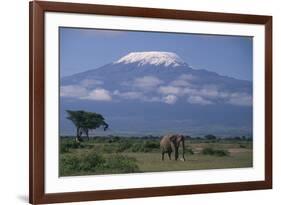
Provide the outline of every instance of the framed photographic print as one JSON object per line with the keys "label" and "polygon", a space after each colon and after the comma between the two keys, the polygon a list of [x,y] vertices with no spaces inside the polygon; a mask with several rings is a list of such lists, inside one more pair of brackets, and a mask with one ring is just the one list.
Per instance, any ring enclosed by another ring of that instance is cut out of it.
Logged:
{"label": "framed photographic print", "polygon": [[271,189],[272,182],[272,17],[268,16],[130,7],[34,1],[30,3],[30,203],[50,203],[188,194],[262,189]]}

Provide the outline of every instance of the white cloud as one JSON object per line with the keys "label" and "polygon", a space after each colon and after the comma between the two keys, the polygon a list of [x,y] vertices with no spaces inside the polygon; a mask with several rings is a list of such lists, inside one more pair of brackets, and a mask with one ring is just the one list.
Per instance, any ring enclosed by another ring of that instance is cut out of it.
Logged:
{"label": "white cloud", "polygon": [[177,95],[181,93],[182,89],[178,87],[174,86],[160,86],[158,90],[159,93],[164,94],[173,94]]}
{"label": "white cloud", "polygon": [[208,104],[214,104],[218,102],[218,101],[224,103],[240,106],[251,106],[252,104],[252,97],[251,95],[247,93],[231,92],[221,91],[214,85],[206,85],[201,88],[197,88],[197,89],[187,87],[183,89],[183,93],[189,95],[188,101],[189,103],[205,105]]}
{"label": "white cloud", "polygon": [[184,87],[187,86],[191,86],[191,84],[185,80],[179,79],[177,80],[175,80],[170,83],[172,86],[180,86]]}
{"label": "white cloud", "polygon": [[191,74],[183,74],[177,79],[183,80],[187,80],[188,81],[193,80],[196,78]]}
{"label": "white cloud", "polygon": [[194,95],[199,93],[200,91],[193,88],[191,88],[187,87],[183,89],[183,93],[185,94]]}
{"label": "white cloud", "polygon": [[145,77],[136,78],[133,83],[134,86],[139,88],[148,89],[154,88],[159,85],[163,83],[161,80],[156,77],[152,76],[143,76]]}
{"label": "white cloud", "polygon": [[220,93],[217,87],[213,85],[209,85],[207,86],[203,86],[203,88],[199,90],[200,95],[205,97],[214,98],[221,97]]}
{"label": "white cloud", "polygon": [[168,95],[164,97],[163,96],[163,101],[168,104],[172,104],[176,103],[177,99],[178,98],[174,95]]}
{"label": "white cloud", "polygon": [[[120,99],[136,100],[144,102],[160,102],[170,104],[174,104],[182,98],[187,98],[188,103],[200,105],[207,105],[220,103],[229,104],[237,106],[252,106],[252,96],[250,93],[242,92],[233,92],[221,90],[215,85],[197,85],[197,87],[183,86],[186,81],[184,80],[177,80],[165,85],[163,81],[156,77],[152,76],[143,76],[145,77],[136,78],[128,89],[129,84],[125,87],[127,87],[126,91],[118,91],[120,90],[111,91],[101,88],[97,88],[93,90],[87,89],[87,86],[95,84],[96,85],[104,83],[101,81],[88,79],[83,81],[77,85],[71,85],[61,86],[60,91],[60,97],[70,97],[80,99],[85,99],[97,101],[111,101],[114,96]],[[183,75],[182,78],[192,78],[188,75]],[[176,84],[180,86],[175,86]]]}
{"label": "white cloud", "polygon": [[122,93],[122,96],[129,99],[138,99],[142,97],[143,96],[142,93],[138,92],[124,92],[126,93]]}
{"label": "white cloud", "polygon": [[204,88],[200,89],[188,88],[188,87],[183,89],[183,93],[191,96],[200,96],[202,98],[206,98],[214,100],[215,99],[223,98],[224,93],[222,92],[217,91],[219,90],[208,88]]}
{"label": "white cloud", "polygon": [[229,100],[226,102],[233,105],[244,106],[252,106],[252,96],[251,96],[246,93],[233,93],[229,96]]}
{"label": "white cloud", "polygon": [[126,99],[139,99],[143,98],[143,94],[140,92],[131,91],[127,92],[120,92],[119,90],[115,90],[113,93],[113,94]]}
{"label": "white cloud", "polygon": [[202,98],[204,97],[198,96],[192,96],[188,97],[187,101],[192,104],[207,105],[214,104],[209,100]]}
{"label": "white cloud", "polygon": [[198,89],[192,88],[187,87],[183,89],[183,93],[187,94],[192,95],[200,96],[206,98],[222,98],[226,96],[226,93],[224,92],[219,91],[216,86],[210,85],[206,85],[208,86],[204,86],[201,88],[196,88]]}
{"label": "white cloud", "polygon": [[98,89],[95,89],[90,92],[89,92],[88,96],[84,97],[81,97],[81,99],[85,99],[97,101],[111,101],[112,99],[112,98],[109,91],[106,90],[101,88],[96,88]]}
{"label": "white cloud", "polygon": [[66,86],[61,86],[60,89],[60,96],[65,97],[82,97],[86,96],[88,92],[87,89],[81,86],[75,85],[68,85]]}
{"label": "white cloud", "polygon": [[94,79],[86,79],[84,80],[80,83],[83,87],[85,87],[95,85],[102,85],[103,83],[103,81]]}
{"label": "white cloud", "polygon": [[145,101],[150,102],[161,102],[161,99],[159,97],[154,96],[152,97],[147,98],[146,96]]}

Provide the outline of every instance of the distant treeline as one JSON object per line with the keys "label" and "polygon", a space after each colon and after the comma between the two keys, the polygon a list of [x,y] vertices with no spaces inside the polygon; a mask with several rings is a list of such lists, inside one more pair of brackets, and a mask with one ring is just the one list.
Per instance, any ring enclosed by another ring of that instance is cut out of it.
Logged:
{"label": "distant treeline", "polygon": [[[241,140],[252,141],[252,137],[248,136],[239,136],[225,137],[217,136],[210,134],[203,136],[186,136],[186,139],[189,140]],[[109,135],[107,136],[92,136],[91,139],[100,140],[98,139],[104,140],[102,139],[107,139],[114,142],[114,141],[118,141],[120,139],[129,139],[127,138],[134,139],[143,139],[158,140],[162,138],[163,136],[152,135],[140,136],[121,136],[113,135]],[[64,135],[66,136],[61,136],[61,138],[75,138],[75,136],[73,136],[67,135],[69,136]]]}

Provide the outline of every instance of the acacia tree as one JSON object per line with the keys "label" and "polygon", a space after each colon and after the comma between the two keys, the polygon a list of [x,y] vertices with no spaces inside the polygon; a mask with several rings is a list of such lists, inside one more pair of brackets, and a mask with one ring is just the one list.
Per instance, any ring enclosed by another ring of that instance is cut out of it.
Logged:
{"label": "acacia tree", "polygon": [[67,120],[68,119],[75,125],[76,129],[76,141],[81,142],[82,140],[82,134],[85,133],[88,140],[89,140],[89,130],[98,129],[96,128],[103,127],[104,131],[108,128],[108,124],[105,121],[104,117],[100,114],[92,112],[87,112],[82,110],[74,111],[70,110],[66,110],[66,111],[68,114]]}

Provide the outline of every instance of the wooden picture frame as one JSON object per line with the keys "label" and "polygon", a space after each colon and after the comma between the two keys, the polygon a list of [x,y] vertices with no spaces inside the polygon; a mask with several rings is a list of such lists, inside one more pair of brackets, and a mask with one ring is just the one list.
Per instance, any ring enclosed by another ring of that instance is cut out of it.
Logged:
{"label": "wooden picture frame", "polygon": [[[81,201],[115,199],[175,195],[219,192],[240,191],[245,190],[268,189],[272,189],[272,17],[268,16],[237,14],[191,11],[161,9],[128,7],[97,5],[87,4],[34,1],[29,4],[30,14],[30,35],[29,40],[30,44],[30,71],[29,75],[30,79],[30,106],[30,118],[29,161],[30,159],[29,172],[29,199],[32,204],[67,202]],[[265,26],[265,48],[264,52],[265,60],[265,134],[265,142],[264,146],[265,150],[265,180],[259,181],[240,182],[205,184],[191,185],[167,186],[142,188],[107,190],[89,191],[62,193],[45,193],[45,173],[44,169],[45,149],[44,142],[45,120],[44,116],[45,100],[48,96],[45,95],[45,81],[44,77],[45,69],[45,60],[44,55],[45,51],[44,36],[44,18],[46,12],[63,12],[77,14],[89,14],[134,17],[165,19],[188,20],[215,22],[237,23],[261,25]]]}

